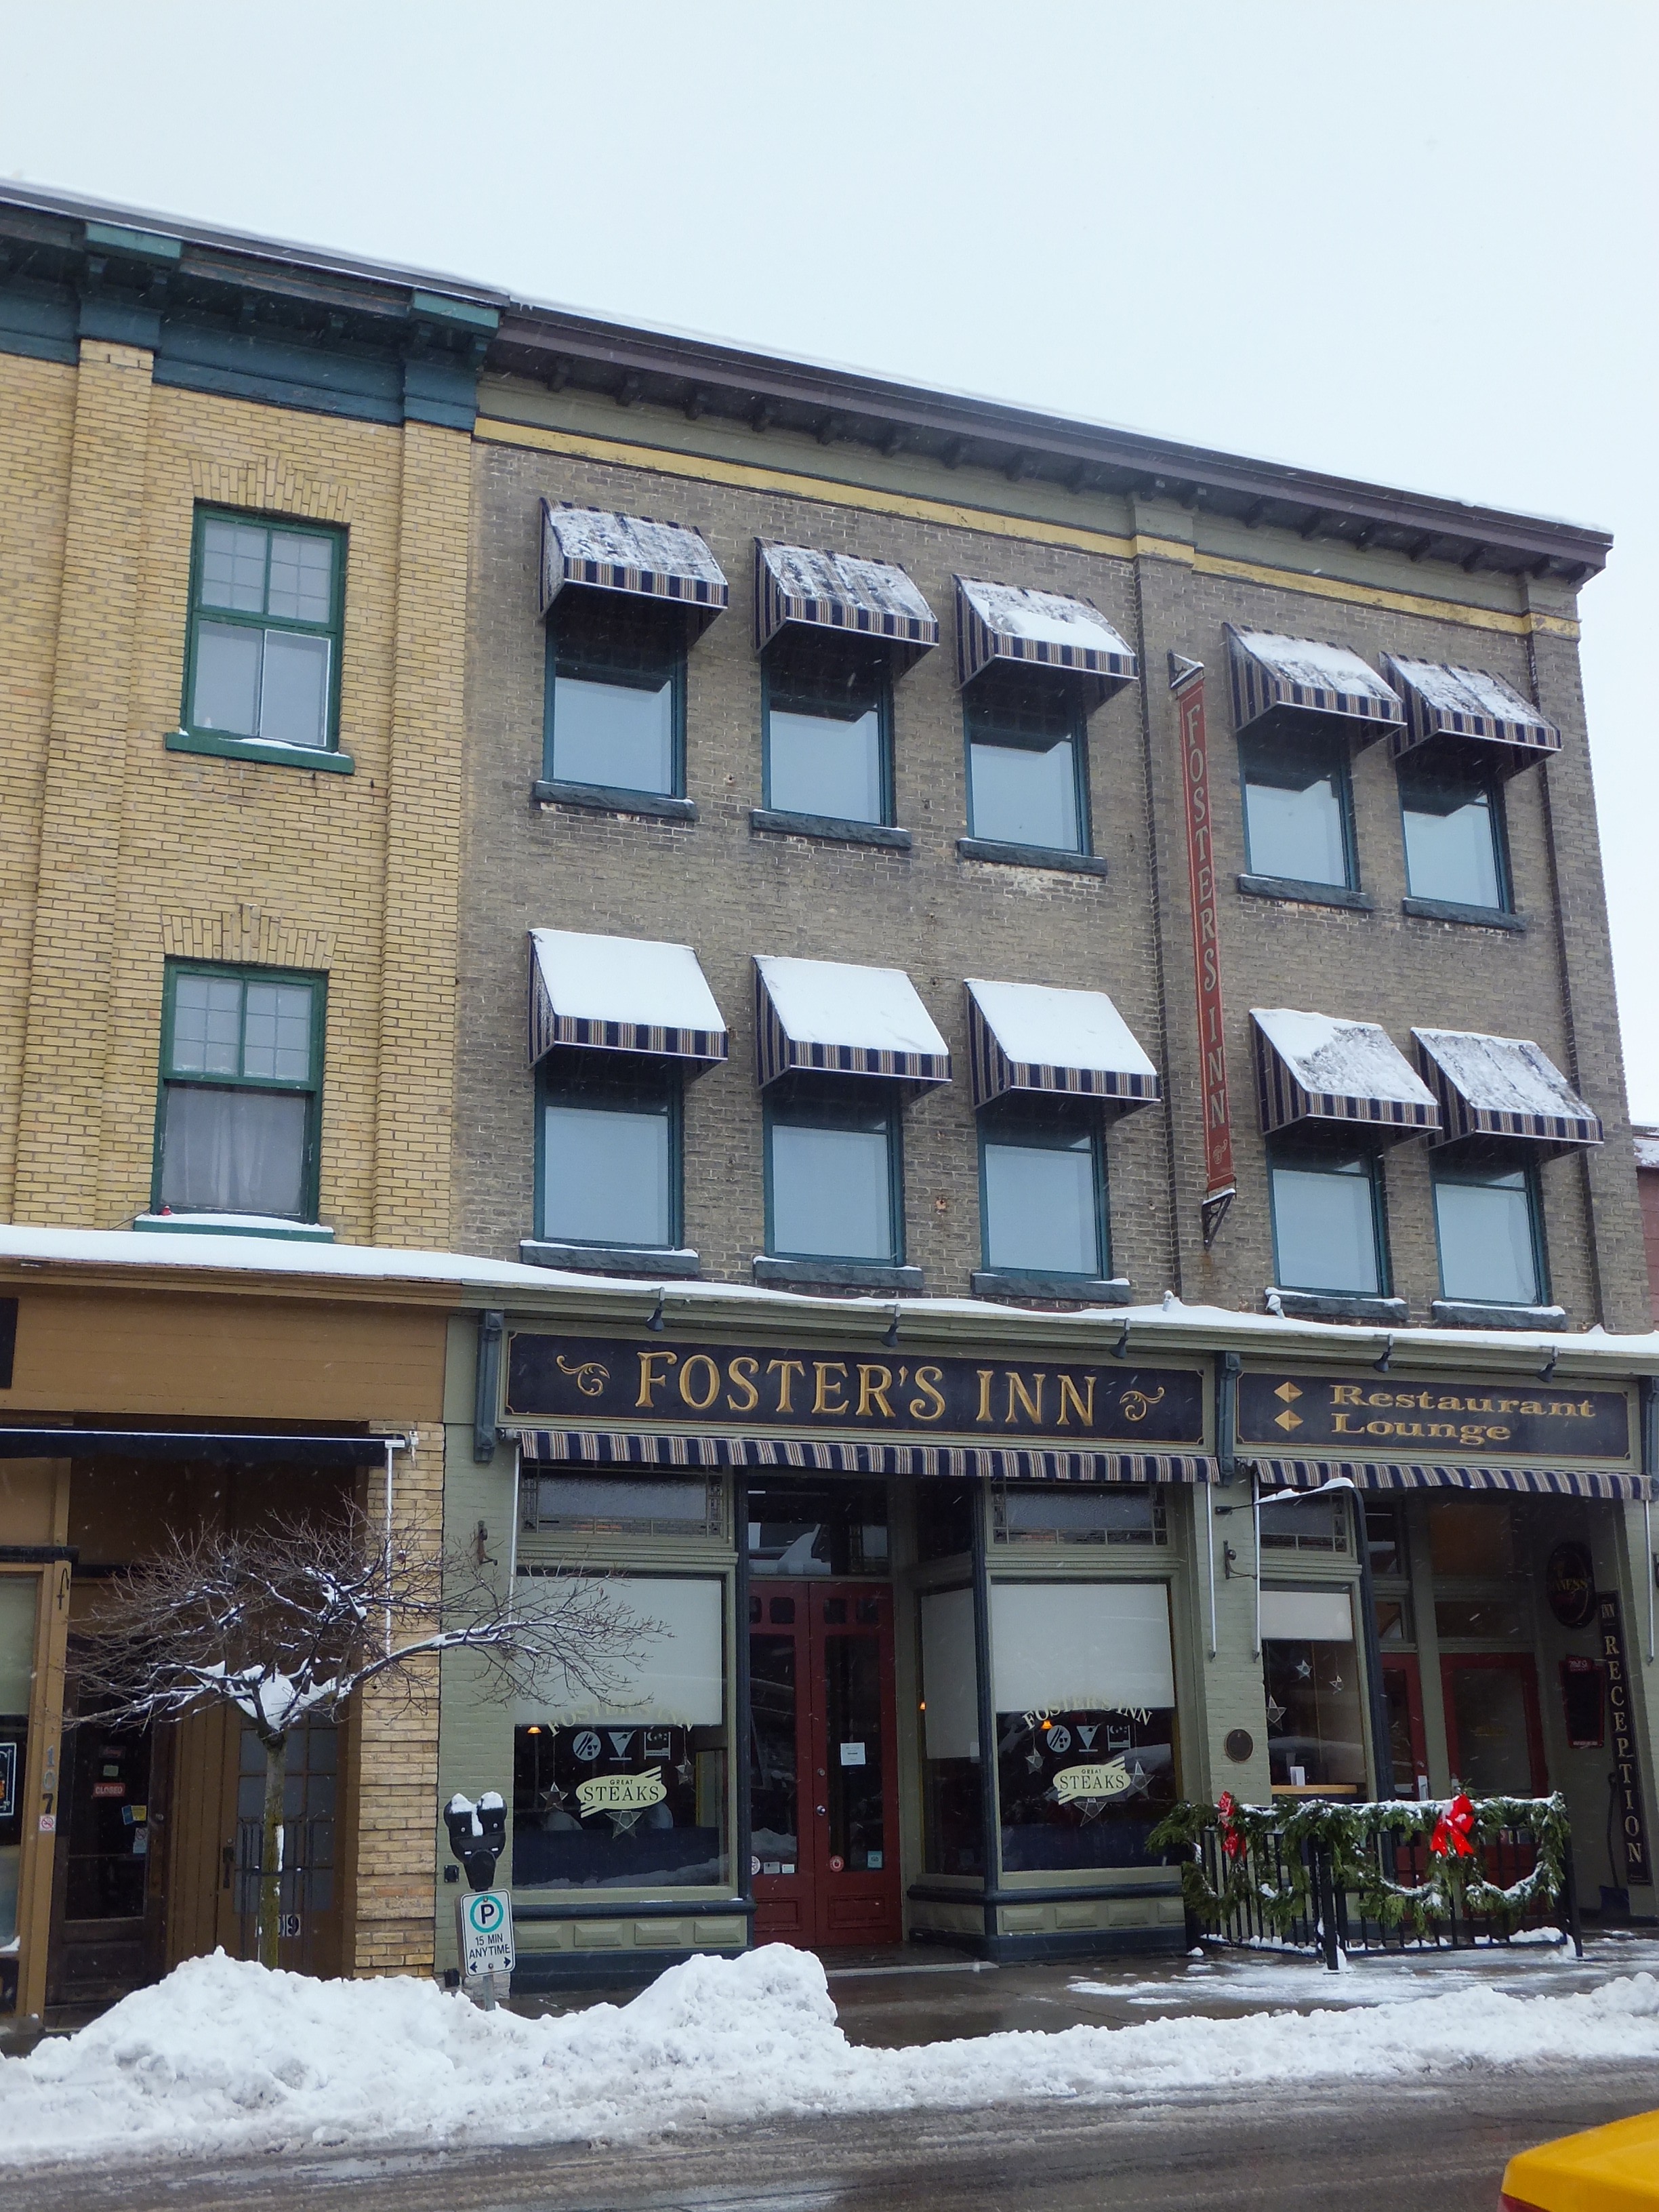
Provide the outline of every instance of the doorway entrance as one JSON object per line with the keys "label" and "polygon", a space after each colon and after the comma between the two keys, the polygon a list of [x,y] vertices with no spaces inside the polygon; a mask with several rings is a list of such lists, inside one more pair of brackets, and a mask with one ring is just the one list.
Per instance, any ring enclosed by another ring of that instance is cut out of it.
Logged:
{"label": "doorway entrance", "polygon": [[892,1592],[867,1583],[769,1580],[750,1597],[749,1751],[757,1941],[782,1941],[809,1948],[896,1943],[902,1939],[895,1751]]}
{"label": "doorway entrance", "polygon": [[1389,1732],[1386,1784],[1395,1798],[1419,1799],[1429,1794],[1428,1767],[1420,1675],[1415,1655],[1385,1653],[1382,1657],[1381,1675]]}
{"label": "doorway entrance", "polygon": [[1472,1795],[1540,1796],[1547,1789],[1534,1662],[1530,1653],[1443,1656],[1442,1669],[1449,1755],[1452,1771],[1462,1788]]}
{"label": "doorway entrance", "polygon": [[159,1978],[163,1970],[163,1882],[161,1860],[149,1850],[152,1836],[164,1831],[166,1766],[164,1751],[149,1728],[108,1727],[89,1723],[64,1729],[46,1998],[49,2007],[100,2006]]}

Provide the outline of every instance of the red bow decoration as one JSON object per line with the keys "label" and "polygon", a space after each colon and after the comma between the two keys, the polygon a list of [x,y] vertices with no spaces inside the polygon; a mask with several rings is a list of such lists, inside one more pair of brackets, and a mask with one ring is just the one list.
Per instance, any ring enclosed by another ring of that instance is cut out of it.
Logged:
{"label": "red bow decoration", "polygon": [[1237,1820],[1238,1805],[1230,1791],[1223,1790],[1218,1801],[1218,1826],[1224,1850],[1228,1857],[1235,1860],[1243,1856],[1247,1847],[1247,1839]]}
{"label": "red bow decoration", "polygon": [[1448,1810],[1440,1816],[1432,1832],[1430,1844],[1431,1853],[1443,1857],[1474,1856],[1469,1838],[1474,1825],[1475,1808],[1467,1794],[1459,1793],[1451,1802]]}

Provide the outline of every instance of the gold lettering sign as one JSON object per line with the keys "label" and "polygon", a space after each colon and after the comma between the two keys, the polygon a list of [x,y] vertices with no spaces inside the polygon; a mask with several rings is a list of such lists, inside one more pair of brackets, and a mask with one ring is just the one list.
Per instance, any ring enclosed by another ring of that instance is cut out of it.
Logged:
{"label": "gold lettering sign", "polygon": [[1629,1458],[1632,1439],[1626,1392],[1570,1387],[1547,1392],[1514,1380],[1453,1376],[1418,1380],[1247,1370],[1241,1378],[1238,1401],[1238,1440],[1302,1455],[1328,1448],[1401,1459],[1436,1460],[1478,1454],[1518,1459],[1618,1460]]}
{"label": "gold lettering sign", "polygon": [[578,1783],[575,1790],[581,1818],[604,1812],[626,1812],[637,1813],[665,1801],[667,1792],[659,1768],[653,1768],[641,1773],[593,1777]]}
{"label": "gold lettering sign", "polygon": [[1123,1794],[1132,1786],[1124,1760],[1120,1757],[1108,1762],[1075,1765],[1059,1770],[1053,1778],[1053,1788],[1060,1804],[1066,1805],[1080,1801],[1108,1799]]}

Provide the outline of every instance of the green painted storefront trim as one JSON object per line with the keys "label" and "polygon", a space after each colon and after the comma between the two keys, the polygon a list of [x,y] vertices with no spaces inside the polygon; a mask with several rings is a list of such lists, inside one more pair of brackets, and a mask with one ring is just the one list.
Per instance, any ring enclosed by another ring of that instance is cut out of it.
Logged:
{"label": "green painted storefront trim", "polygon": [[355,757],[333,749],[276,745],[257,740],[179,729],[167,733],[163,744],[168,750],[347,775],[355,774]]}
{"label": "green painted storefront trim", "polygon": [[137,1232],[216,1236],[254,1237],[285,1243],[331,1243],[334,1241],[334,1229],[322,1224],[296,1223],[289,1226],[275,1226],[269,1219],[229,1216],[210,1223],[198,1215],[169,1216],[143,1213],[133,1218],[132,1228]]}

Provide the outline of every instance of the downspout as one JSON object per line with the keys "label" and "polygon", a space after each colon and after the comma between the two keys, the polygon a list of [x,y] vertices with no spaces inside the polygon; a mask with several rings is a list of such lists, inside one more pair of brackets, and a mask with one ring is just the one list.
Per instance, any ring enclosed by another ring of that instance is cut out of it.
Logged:
{"label": "downspout", "polygon": [[479,1314],[476,1369],[473,1456],[476,1464],[487,1465],[493,1460],[496,1442],[501,1347],[504,1330],[504,1313],[500,1310],[485,1310]]}

